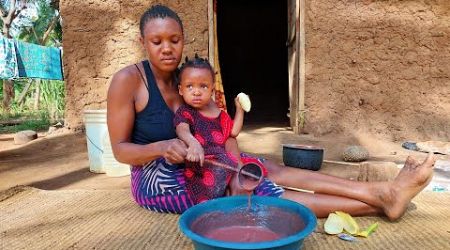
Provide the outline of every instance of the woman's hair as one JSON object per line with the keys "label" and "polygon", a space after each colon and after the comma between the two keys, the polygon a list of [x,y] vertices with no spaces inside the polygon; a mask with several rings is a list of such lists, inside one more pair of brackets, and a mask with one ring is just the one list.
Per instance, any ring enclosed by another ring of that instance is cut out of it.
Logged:
{"label": "woman's hair", "polygon": [[163,18],[163,19],[167,17],[173,19],[179,24],[182,31],[183,33],[183,25],[181,20],[177,13],[172,10],[168,7],[163,5],[158,5],[153,6],[144,12],[141,17],[140,21],[140,25],[139,25],[141,36],[144,36],[144,29],[146,24],[153,19],[158,18]]}
{"label": "woman's hair", "polygon": [[178,76],[178,84],[180,84],[183,71],[188,68],[192,68],[207,69],[209,70],[212,76],[213,80],[214,83],[215,79],[215,73],[213,68],[209,62],[206,58],[200,58],[197,53],[193,59],[189,59],[188,57],[185,58],[185,62],[183,63],[179,69]]}

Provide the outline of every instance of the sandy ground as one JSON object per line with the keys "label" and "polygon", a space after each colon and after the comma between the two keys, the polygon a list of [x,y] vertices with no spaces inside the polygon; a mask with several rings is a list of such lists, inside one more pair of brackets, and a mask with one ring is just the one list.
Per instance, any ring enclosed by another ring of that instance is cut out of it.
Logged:
{"label": "sandy ground", "polygon": [[[160,249],[190,249],[191,245],[179,232],[176,225],[176,217],[172,217],[172,223],[166,225],[169,229],[161,231],[161,226],[149,231],[154,222],[164,220],[158,217],[153,220],[144,220],[146,225],[126,224],[129,218],[152,215],[132,202],[129,192],[130,176],[112,178],[104,174],[90,173],[85,135],[81,133],[72,133],[62,131],[52,135],[40,134],[38,139],[24,145],[13,145],[13,135],[0,135],[0,200],[5,207],[4,227],[1,233],[4,238],[7,249],[44,249],[52,248],[59,249],[84,249],[102,245],[105,249],[120,248],[128,249],[132,245],[138,248],[145,248],[166,242]],[[402,149],[399,143],[376,139],[362,134],[352,141],[338,136],[317,138],[307,135],[295,135],[285,126],[267,125],[247,126],[238,138],[242,151],[257,154],[282,163],[281,143],[298,143],[320,146],[325,149],[325,160],[320,171],[329,174],[357,180],[383,180],[393,178],[408,154],[420,159],[426,158],[426,154]],[[437,235],[439,243],[431,249],[442,249],[448,237],[443,228],[448,227],[440,222],[448,214],[439,212],[440,218],[434,213],[420,213],[423,209],[432,208],[435,201],[441,205],[439,198],[435,198],[430,204],[425,203],[420,209],[410,212],[406,218],[413,216],[424,219],[395,224],[400,232],[413,231],[405,236],[414,235],[417,229],[407,230],[401,225],[406,225],[411,229],[411,223],[416,223],[419,227],[429,222],[434,221],[424,235]],[[347,164],[340,161],[341,152],[346,146],[356,144],[365,146],[372,155],[369,161],[361,164]],[[331,240],[318,233],[306,243],[312,249],[326,249],[321,246]],[[450,177],[449,172],[437,172],[438,179],[433,180],[432,184],[449,184]],[[25,196],[24,187],[19,185],[31,186],[35,195]],[[340,249],[349,246],[338,240],[329,244],[329,248],[335,248],[336,244],[341,244]],[[176,238],[171,241],[158,240],[152,243],[146,241],[166,238],[168,233]],[[430,194],[435,196],[440,194],[434,192],[423,192],[423,198],[430,198]],[[64,240],[58,241],[53,237],[48,237],[49,232],[56,235]],[[391,246],[397,244],[395,240],[384,242]],[[400,244],[396,249],[411,249]],[[164,236],[155,236],[154,232],[163,232]],[[392,236],[391,231],[384,230],[385,235]],[[378,249],[360,245],[358,248]],[[376,219],[368,217],[364,219],[372,222]],[[413,241],[408,241],[409,245],[415,245]],[[109,220],[108,227],[103,221]],[[115,216],[119,211],[123,216]],[[372,246],[379,245],[375,240]],[[155,213],[154,216],[166,216]],[[143,232],[142,227],[148,228]],[[441,230],[436,233],[435,228]]]}
{"label": "sandy ground", "polygon": [[[121,177],[109,177],[104,174],[98,174],[90,172],[85,135],[81,133],[71,133],[64,130],[50,135],[41,132],[38,139],[24,145],[13,145],[13,134],[6,134],[0,135],[0,191],[19,185],[25,185],[46,190],[73,189],[88,189],[92,190],[111,189],[128,189],[130,183],[129,176]],[[329,174],[357,180],[382,180],[392,178],[398,170],[397,166],[401,166],[408,155],[412,155],[420,159],[426,157],[425,153],[411,151],[401,148],[401,142],[393,142],[377,139],[363,134],[354,136],[351,140],[338,136],[322,137],[318,138],[308,135],[294,135],[289,128],[278,125],[265,124],[246,126],[238,138],[241,150],[268,158],[281,163],[282,159],[282,143],[299,143],[320,146],[325,149],[324,163],[320,171]],[[347,164],[341,161],[340,157],[343,150],[349,145],[364,145],[371,154],[369,161],[363,164]],[[448,172],[438,173],[440,180],[446,181],[450,179]],[[438,156],[443,159],[448,159],[448,156]]]}

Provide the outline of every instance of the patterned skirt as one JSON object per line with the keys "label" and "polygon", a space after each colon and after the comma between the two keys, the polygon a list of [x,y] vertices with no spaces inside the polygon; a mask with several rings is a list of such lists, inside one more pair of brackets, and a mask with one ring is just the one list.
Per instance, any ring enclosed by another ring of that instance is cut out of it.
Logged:
{"label": "patterned skirt", "polygon": [[[184,165],[168,164],[164,158],[159,158],[141,166],[132,166],[131,173],[131,188],[132,194],[136,202],[142,207],[156,212],[175,213],[182,213],[195,204],[187,192],[184,171]],[[261,183],[254,191],[254,195],[264,196],[281,197],[285,190],[266,178]],[[255,158],[245,154],[241,154],[241,158],[243,163],[248,159],[254,160]],[[265,159],[256,158],[257,160],[263,163]]]}

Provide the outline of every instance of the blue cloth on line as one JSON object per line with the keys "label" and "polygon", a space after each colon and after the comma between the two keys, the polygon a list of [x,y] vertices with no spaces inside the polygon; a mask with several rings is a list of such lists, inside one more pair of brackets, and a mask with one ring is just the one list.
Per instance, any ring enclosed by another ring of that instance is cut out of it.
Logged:
{"label": "blue cloth on line", "polygon": [[19,77],[34,78],[46,79],[59,80],[63,80],[62,64],[61,53],[61,49],[54,47],[47,47],[34,44],[16,41],[16,52],[18,69],[18,73]]}
{"label": "blue cloth on line", "polygon": [[13,39],[9,39],[5,37],[0,35],[0,79],[13,79],[18,77],[18,71],[16,53]]}

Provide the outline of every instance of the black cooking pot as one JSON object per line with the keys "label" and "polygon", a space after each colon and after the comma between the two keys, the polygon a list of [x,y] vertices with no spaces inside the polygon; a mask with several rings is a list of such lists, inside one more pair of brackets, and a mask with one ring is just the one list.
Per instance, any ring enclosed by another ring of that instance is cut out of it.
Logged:
{"label": "black cooking pot", "polygon": [[293,144],[283,144],[283,161],[286,166],[294,167],[304,169],[312,170],[316,171],[320,169],[323,161],[324,150],[323,148],[309,145]]}

